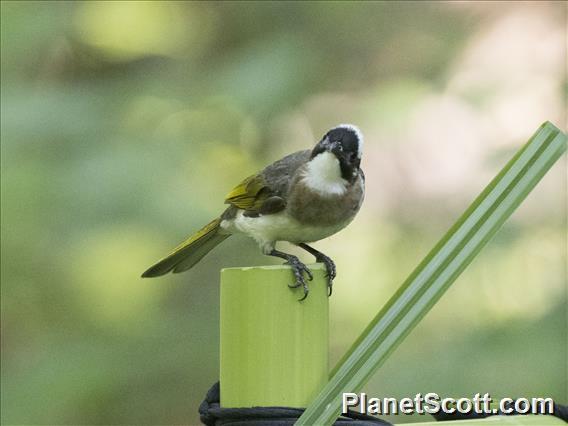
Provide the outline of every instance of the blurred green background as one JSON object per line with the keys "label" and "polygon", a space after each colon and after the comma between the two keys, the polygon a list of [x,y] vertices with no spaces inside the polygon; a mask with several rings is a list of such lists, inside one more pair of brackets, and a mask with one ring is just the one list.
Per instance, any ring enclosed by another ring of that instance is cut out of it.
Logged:
{"label": "blurred green background", "polygon": [[[2,424],[197,424],[197,406],[218,376],[219,269],[278,262],[260,254],[254,242],[243,237],[230,238],[189,273],[144,281],[138,275],[186,236],[223,210],[222,197],[242,178],[287,153],[312,146],[327,129],[343,121],[358,124],[366,136],[363,164],[367,177],[367,197],[361,213],[350,227],[316,246],[336,260],[339,273],[331,302],[331,350],[334,363],[421,259],[486,184],[545,119],[565,126],[565,2],[246,3],[120,2],[1,2],[1,125]],[[429,392],[461,397],[489,391],[493,396],[549,396],[567,404],[566,187],[564,158],[546,177],[497,236],[365,388],[370,395],[400,397]],[[401,416],[392,422],[428,421],[429,416]]]}

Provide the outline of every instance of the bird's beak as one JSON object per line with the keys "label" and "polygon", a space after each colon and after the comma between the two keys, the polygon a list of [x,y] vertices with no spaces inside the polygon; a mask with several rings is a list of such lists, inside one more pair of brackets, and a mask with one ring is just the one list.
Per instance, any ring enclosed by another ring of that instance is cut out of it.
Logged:
{"label": "bird's beak", "polygon": [[343,152],[342,147],[340,142],[336,141],[335,142],[331,142],[326,149],[331,152],[339,158],[340,157],[344,155]]}
{"label": "bird's beak", "polygon": [[326,138],[323,142],[322,144],[325,150],[330,152],[337,153],[338,151],[338,149],[336,149],[340,146],[340,142],[336,141],[332,142],[328,139]]}
{"label": "bird's beak", "polygon": [[319,154],[324,152],[328,152],[332,153],[338,158],[342,155],[341,143],[338,141],[331,142],[328,137],[319,142],[316,146],[312,152],[311,157],[312,158]]}

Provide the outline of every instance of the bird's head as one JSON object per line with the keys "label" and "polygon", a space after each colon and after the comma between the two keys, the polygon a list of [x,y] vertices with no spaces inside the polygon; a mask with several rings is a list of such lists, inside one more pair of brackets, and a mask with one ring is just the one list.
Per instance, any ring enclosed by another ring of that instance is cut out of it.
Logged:
{"label": "bird's head", "polygon": [[314,148],[311,154],[311,160],[325,153],[331,153],[336,157],[340,164],[342,178],[351,182],[357,177],[361,161],[363,145],[363,136],[359,129],[355,126],[350,124],[341,124],[327,132]]}

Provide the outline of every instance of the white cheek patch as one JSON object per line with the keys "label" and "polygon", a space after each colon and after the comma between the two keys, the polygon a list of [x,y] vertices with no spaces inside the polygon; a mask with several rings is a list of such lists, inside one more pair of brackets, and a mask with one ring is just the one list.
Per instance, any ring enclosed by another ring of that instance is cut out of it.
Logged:
{"label": "white cheek patch", "polygon": [[340,124],[338,127],[347,129],[352,131],[356,134],[358,141],[358,150],[357,155],[360,160],[362,157],[364,141],[364,138],[362,133],[358,127],[354,125],[350,124]]}
{"label": "white cheek patch", "polygon": [[331,153],[327,151],[319,154],[307,163],[307,167],[302,180],[309,188],[324,196],[341,195],[346,192],[348,183],[341,175],[341,171],[338,159]]}

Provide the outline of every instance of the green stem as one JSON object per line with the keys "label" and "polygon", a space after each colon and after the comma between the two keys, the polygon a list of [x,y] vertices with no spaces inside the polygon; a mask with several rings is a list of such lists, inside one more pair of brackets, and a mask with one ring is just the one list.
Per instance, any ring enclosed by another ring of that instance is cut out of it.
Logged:
{"label": "green stem", "polygon": [[321,391],[298,421],[296,425],[331,425],[340,413],[342,392],[358,392],[379,367],[438,300],[539,181],[566,149],[566,136],[551,123],[545,122],[529,141],[513,158],[488,186],[419,265],[367,327],[335,369],[329,382]]}

